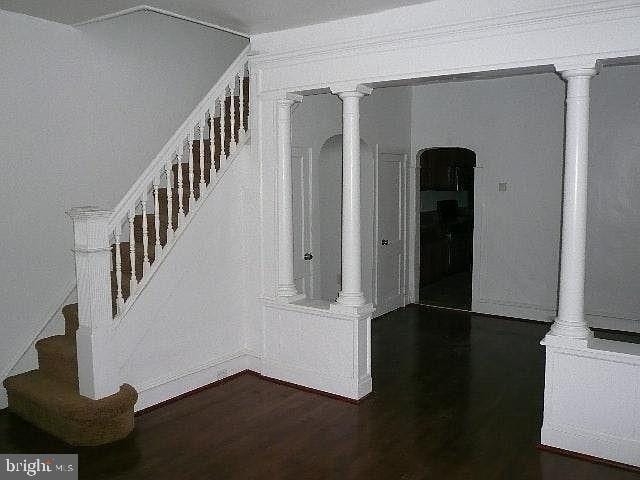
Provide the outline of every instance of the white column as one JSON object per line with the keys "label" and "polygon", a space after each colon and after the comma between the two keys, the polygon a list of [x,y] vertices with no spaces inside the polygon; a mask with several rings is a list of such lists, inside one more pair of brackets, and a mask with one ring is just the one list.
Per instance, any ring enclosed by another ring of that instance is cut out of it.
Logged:
{"label": "white column", "polygon": [[291,162],[291,108],[294,103],[302,101],[302,96],[289,93],[284,98],[276,100],[277,108],[277,135],[278,157],[278,276],[277,297],[285,301],[292,301],[302,298],[294,283],[293,258],[293,192]]}
{"label": "white column", "polygon": [[339,96],[343,103],[343,162],[342,215],[342,287],[337,300],[338,308],[343,307],[356,312],[362,307],[366,305],[362,287],[361,221],[360,162],[359,103],[361,98],[371,93],[372,89],[363,85],[354,85],[343,87],[332,87],[331,91]]}
{"label": "white column", "polygon": [[547,341],[559,337],[565,340],[585,341],[592,337],[592,331],[588,328],[584,315],[585,252],[586,227],[589,120],[590,80],[598,71],[594,68],[574,68],[560,71],[567,84],[566,103],[564,176],[562,222],[561,254],[558,315],[547,337]]}
{"label": "white column", "polygon": [[73,220],[78,302],[79,329],[76,333],[79,386],[80,394],[93,399],[99,399],[117,392],[120,386],[116,373],[117,371],[112,352],[113,317],[112,312],[111,274],[110,219],[112,212],[89,207],[73,208],[68,213]]}

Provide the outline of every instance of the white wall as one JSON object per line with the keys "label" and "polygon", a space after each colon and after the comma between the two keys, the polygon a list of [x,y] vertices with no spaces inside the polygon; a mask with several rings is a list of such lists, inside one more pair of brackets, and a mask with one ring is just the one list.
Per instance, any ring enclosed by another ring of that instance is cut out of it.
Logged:
{"label": "white wall", "polygon": [[89,200],[91,189],[101,187],[100,183],[80,171],[84,162],[93,163],[86,110],[88,101],[87,83],[90,79],[81,33],[69,27],[20,15],[0,12],[0,112],[0,141],[3,173],[3,180],[0,184],[0,203],[2,207],[2,246],[0,250],[0,263],[3,274],[0,280],[0,374],[4,377],[42,322],[53,314],[67,294],[74,275],[72,228],[64,210]]}
{"label": "white wall", "polygon": [[[555,307],[557,295],[557,274],[561,204],[564,113],[564,82],[553,73],[496,79],[414,86],[412,110],[412,162],[420,150],[427,147],[458,146],[471,149],[476,153],[475,192],[473,286],[473,310],[481,312],[548,319]],[[498,182],[508,183],[507,192],[498,192]]]}
{"label": "white wall", "polygon": [[640,66],[606,68],[592,82],[590,149],[588,192],[586,288],[586,312],[592,315],[592,320],[603,326],[640,330],[640,297],[637,292],[640,285],[640,180]]}
{"label": "white wall", "polygon": [[187,22],[149,13],[138,13],[82,27],[82,31],[31,17],[0,11],[0,80],[2,84],[0,132],[5,180],[0,187],[0,200],[3,204],[1,265],[5,274],[0,281],[0,302],[2,309],[0,344],[0,374],[4,376],[29,344],[31,337],[60,306],[75,280],[72,248],[72,227],[64,212],[73,206],[86,205],[114,207],[174,131],[247,44],[245,39]]}
{"label": "white wall", "polygon": [[[427,85],[413,88],[412,145],[413,159],[421,148],[436,146],[462,146],[475,150],[480,168],[476,168],[473,307],[475,311],[543,320],[551,319],[556,312],[561,203],[565,84],[554,73],[487,80]],[[640,281],[640,248],[636,239],[640,236],[640,146],[640,103],[628,99],[640,98],[640,66],[609,67],[593,80],[592,95],[588,205],[588,223],[586,311],[594,326],[640,330],[640,300],[636,294]],[[508,182],[508,192],[498,192],[497,182]]]}
{"label": "white wall", "polygon": [[[319,227],[317,232],[319,255],[313,258],[322,268],[322,291],[327,300],[332,285],[336,285],[336,274],[340,272],[340,204],[342,171],[341,152],[341,142],[327,145],[323,153],[322,148],[331,137],[342,134],[342,103],[337,95],[323,94],[304,97],[304,101],[294,111],[292,117],[292,145],[313,148],[315,162],[314,171],[319,172],[316,186],[321,204],[316,216]],[[373,225],[373,186],[374,178],[373,151],[377,143],[381,151],[399,151],[408,152],[410,147],[410,87],[390,87],[373,90],[372,95],[361,100],[361,160],[362,196],[361,217],[363,260],[363,289],[366,297],[371,301],[372,289]]]}
{"label": "white wall", "polygon": [[247,235],[247,221],[254,210],[249,194],[253,184],[251,178],[256,176],[249,146],[245,146],[186,229],[120,324],[112,341],[120,349],[114,356],[117,360],[122,381],[132,384],[140,393],[136,409],[141,409],[249,368],[245,345],[245,324],[249,315],[256,317],[258,312],[250,312],[245,297],[257,298],[258,292],[250,288],[249,254],[257,248],[251,242],[252,235]]}

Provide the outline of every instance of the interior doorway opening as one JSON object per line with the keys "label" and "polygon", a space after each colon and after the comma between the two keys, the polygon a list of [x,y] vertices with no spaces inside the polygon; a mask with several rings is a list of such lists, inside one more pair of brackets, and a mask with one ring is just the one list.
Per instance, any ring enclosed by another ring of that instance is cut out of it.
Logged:
{"label": "interior doorway opening", "polygon": [[460,147],[435,147],[421,150],[418,154],[418,161],[420,166],[419,217],[420,259],[419,282],[419,303],[427,305],[471,311],[472,287],[474,210],[474,170],[476,163],[476,155],[472,150]]}

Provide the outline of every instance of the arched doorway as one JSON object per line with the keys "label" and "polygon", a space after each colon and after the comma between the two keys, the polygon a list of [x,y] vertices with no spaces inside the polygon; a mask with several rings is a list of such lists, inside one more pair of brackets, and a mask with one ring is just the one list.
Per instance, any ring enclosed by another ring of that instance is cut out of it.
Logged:
{"label": "arched doorway", "polygon": [[417,159],[420,165],[419,198],[420,225],[419,302],[423,304],[465,310],[471,310],[474,212],[474,170],[476,162],[476,155],[472,150],[460,147],[434,147],[420,150]]}

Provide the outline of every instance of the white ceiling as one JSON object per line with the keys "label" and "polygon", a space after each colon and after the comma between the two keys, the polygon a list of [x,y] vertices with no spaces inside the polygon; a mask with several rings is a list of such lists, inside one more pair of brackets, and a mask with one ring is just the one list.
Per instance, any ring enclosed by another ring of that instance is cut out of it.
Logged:
{"label": "white ceiling", "polygon": [[0,9],[27,14],[66,24],[72,24],[137,6],[142,2],[146,5],[167,10],[245,33],[259,33],[273,31],[375,12],[398,7],[422,3],[428,0],[136,0],[0,0]]}

